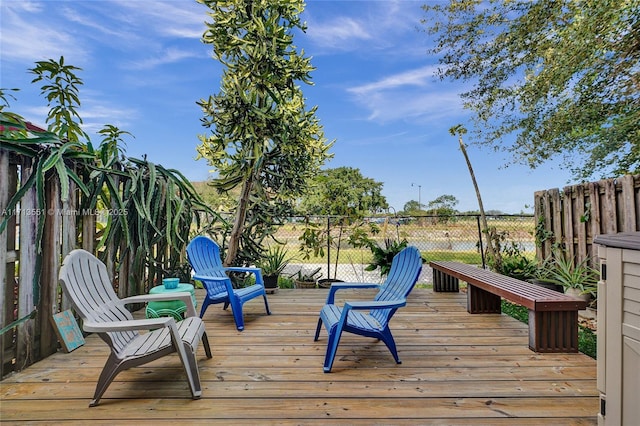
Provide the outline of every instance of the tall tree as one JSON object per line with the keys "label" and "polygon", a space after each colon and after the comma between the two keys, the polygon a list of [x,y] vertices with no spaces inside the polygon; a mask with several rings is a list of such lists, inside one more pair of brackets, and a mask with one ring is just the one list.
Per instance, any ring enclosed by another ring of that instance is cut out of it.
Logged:
{"label": "tall tree", "polygon": [[477,182],[474,171],[467,152],[462,136],[467,133],[466,128],[459,124],[452,127],[449,131],[452,136],[458,136],[459,147],[465,159],[476,194],[480,213],[483,230],[487,235],[488,244],[487,245],[488,253],[491,261],[498,270],[501,270],[501,264],[500,251],[495,249],[494,245],[496,232],[495,227],[490,228],[487,222],[480,191]]}
{"label": "tall tree", "polygon": [[[440,77],[474,82],[473,87],[462,95],[466,108],[475,112],[476,143],[511,153],[512,162],[526,164],[533,168],[552,158],[565,158],[564,165],[579,178],[587,178],[597,173],[618,174],[637,171],[640,167],[640,6],[640,0],[451,0],[446,3],[429,3],[422,8],[428,13],[423,21],[429,34],[437,36],[432,53],[441,54]],[[503,138],[509,134],[515,134],[515,141],[509,145]]]}
{"label": "tall tree", "polygon": [[[347,236],[352,242],[366,235],[365,228],[373,228],[372,232],[377,232],[377,227],[363,224],[363,217],[380,209],[389,208],[386,199],[382,194],[383,183],[364,177],[358,168],[340,167],[321,171],[319,175],[312,179],[311,190],[301,203],[299,210],[306,215],[322,215],[335,216],[327,218],[329,226],[325,227],[309,221],[300,239],[303,258],[310,258],[312,251],[315,256],[324,256],[324,247],[325,243],[328,251],[332,245],[336,248],[334,279],[337,271],[338,261],[343,239]],[[337,228],[337,236],[331,235],[330,227]]]}
{"label": "tall tree", "polygon": [[421,210],[420,206],[421,207],[419,202],[415,200],[411,200],[407,202],[406,202],[403,208],[403,212],[407,214],[415,214],[420,212]]}
{"label": "tall tree", "polygon": [[340,167],[324,170],[312,180],[312,189],[302,202],[300,208],[303,214],[312,215],[334,215],[358,217],[374,212],[379,209],[388,207],[386,199],[382,194],[383,183],[364,177],[358,168]]}
{"label": "tall tree", "polygon": [[251,233],[268,234],[277,217],[282,217],[305,190],[308,179],[319,171],[320,167],[329,156],[329,147],[316,114],[316,108],[307,109],[302,91],[297,82],[311,84],[310,74],[313,69],[309,59],[293,45],[293,29],[306,30],[299,17],[304,8],[303,0],[231,0],[227,1],[197,0],[211,9],[208,13],[213,22],[208,22],[202,39],[204,43],[213,45],[214,57],[224,65],[220,94],[198,101],[204,112],[203,125],[212,129],[212,134],[200,136],[199,155],[204,158],[216,169],[218,176],[212,183],[223,193],[240,188],[234,223],[229,236],[225,264],[229,265],[235,262],[241,245],[256,254],[259,247]]}
{"label": "tall tree", "polygon": [[427,207],[432,214],[434,213],[438,215],[446,216],[450,216],[458,212],[455,208],[459,201],[455,196],[448,194],[444,194],[439,196],[432,201],[428,202]]}

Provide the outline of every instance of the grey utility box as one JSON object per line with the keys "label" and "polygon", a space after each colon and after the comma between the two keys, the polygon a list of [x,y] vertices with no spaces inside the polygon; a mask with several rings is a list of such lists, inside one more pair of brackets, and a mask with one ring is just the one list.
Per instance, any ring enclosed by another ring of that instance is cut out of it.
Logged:
{"label": "grey utility box", "polygon": [[600,411],[598,418],[598,425],[637,425],[640,420],[640,232],[600,235],[594,238],[594,243],[599,244],[598,253],[601,263],[601,280],[598,285],[597,368],[597,386],[600,393]]}

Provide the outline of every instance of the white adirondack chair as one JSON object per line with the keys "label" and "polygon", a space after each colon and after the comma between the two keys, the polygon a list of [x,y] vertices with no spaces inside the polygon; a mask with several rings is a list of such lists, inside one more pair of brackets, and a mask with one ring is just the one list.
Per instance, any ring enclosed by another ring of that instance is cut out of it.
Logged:
{"label": "white adirondack chair", "polygon": [[[119,299],[110,282],[105,265],[92,254],[84,250],[76,249],[67,255],[60,270],[59,277],[63,289],[71,300],[75,309],[83,321],[83,329],[88,332],[95,332],[110,346],[111,353],[106,362],[98,381],[94,397],[89,406],[96,406],[109,385],[121,371],[147,363],[177,351],[185,371],[193,399],[201,398],[201,388],[196,356],[198,343],[201,339],[208,359],[212,357],[203,322],[196,314],[191,296],[188,292],[157,295],[142,295]],[[187,318],[178,322],[171,317],[136,320],[124,306],[130,303],[179,299],[187,305]],[[139,329],[149,331],[144,333],[139,333]]]}

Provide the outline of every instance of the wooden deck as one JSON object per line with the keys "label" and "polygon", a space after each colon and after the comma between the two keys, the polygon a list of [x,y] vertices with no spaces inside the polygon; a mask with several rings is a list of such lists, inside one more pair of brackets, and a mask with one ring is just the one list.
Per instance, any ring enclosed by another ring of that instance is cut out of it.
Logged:
{"label": "wooden deck", "polygon": [[582,354],[535,354],[528,349],[527,326],[505,315],[471,315],[466,312],[466,296],[462,293],[436,293],[426,289],[414,289],[407,306],[395,315],[392,324],[402,364],[396,365],[383,343],[357,336],[344,335],[331,373],[325,374],[322,369],[326,340],[324,329],[319,342],[312,341],[319,311],[327,290],[281,290],[268,298],[274,315],[266,316],[261,298],[245,304],[246,330],[241,333],[236,331],[231,313],[222,311],[220,304],[209,307],[205,319],[214,359],[207,360],[201,347],[199,361],[203,391],[202,400],[191,400],[187,383],[177,358],[171,356],[147,365],[122,372],[106,392],[99,406],[89,409],[88,404],[107,353],[107,347],[96,336],[89,336],[84,346],[69,354],[60,352],[0,382],[0,419],[4,422],[111,424],[179,423],[184,424],[387,424],[401,425],[432,424],[534,425],[595,424],[599,403],[596,387],[596,361]]}

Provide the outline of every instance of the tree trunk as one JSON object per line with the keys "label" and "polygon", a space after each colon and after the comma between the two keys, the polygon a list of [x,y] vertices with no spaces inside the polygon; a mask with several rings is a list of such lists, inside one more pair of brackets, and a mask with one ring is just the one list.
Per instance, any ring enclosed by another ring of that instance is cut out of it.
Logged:
{"label": "tree trunk", "polygon": [[464,144],[461,135],[459,135],[459,142],[460,148],[465,158],[470,174],[475,190],[478,201],[479,208],[483,230],[487,233],[487,247],[489,254],[496,262],[500,263],[499,255],[494,248],[493,244],[494,238],[494,233],[488,226],[479,188],[476,180],[475,175]]}
{"label": "tree trunk", "polygon": [[226,256],[223,262],[224,266],[231,266],[236,256],[239,249],[239,244],[244,228],[245,221],[249,204],[249,198],[255,177],[253,172],[248,179],[244,181],[238,202],[238,205],[233,227],[230,236]]}

